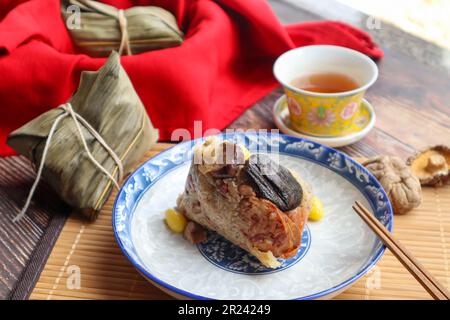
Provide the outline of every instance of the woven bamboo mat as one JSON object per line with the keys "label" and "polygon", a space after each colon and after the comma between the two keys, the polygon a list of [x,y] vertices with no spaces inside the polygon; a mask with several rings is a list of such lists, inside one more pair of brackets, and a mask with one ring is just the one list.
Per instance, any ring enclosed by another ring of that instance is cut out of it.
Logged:
{"label": "woven bamboo mat", "polygon": [[[89,223],[74,214],[69,218],[30,297],[32,299],[166,299],[170,297],[144,279],[132,266],[122,254],[114,239],[111,222],[111,212],[116,193],[114,192],[104,207],[97,221]],[[446,287],[450,288],[449,256],[450,252],[450,185],[442,188],[424,188],[424,203],[417,209],[403,216],[395,216],[394,233],[412,252]],[[396,259],[390,252],[386,251],[385,255],[371,271],[343,293],[335,298],[339,299],[430,299],[425,291]],[[159,144],[146,155],[150,157],[167,148],[171,144]],[[79,289],[77,286],[76,275],[79,271],[80,276]]]}

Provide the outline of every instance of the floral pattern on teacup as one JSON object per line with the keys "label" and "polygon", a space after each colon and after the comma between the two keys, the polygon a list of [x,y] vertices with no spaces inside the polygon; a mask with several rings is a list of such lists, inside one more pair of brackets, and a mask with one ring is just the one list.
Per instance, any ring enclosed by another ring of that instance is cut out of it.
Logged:
{"label": "floral pattern on teacup", "polygon": [[354,102],[350,103],[342,109],[341,114],[340,112],[340,117],[344,120],[350,119],[356,112],[358,108],[358,104]]}
{"label": "floral pattern on teacup", "polygon": [[309,112],[307,117],[309,122],[313,124],[313,125],[322,126],[330,126],[336,119],[336,117],[332,110],[328,109],[326,109],[322,106],[319,107]]}
{"label": "floral pattern on teacup", "polygon": [[290,112],[291,112],[296,115],[295,116],[299,117],[301,114],[302,113],[302,109],[299,103],[293,98],[292,97],[288,97],[287,99],[288,105]]}
{"label": "floral pattern on teacup", "polygon": [[364,115],[359,117],[355,120],[355,124],[359,127],[362,128],[366,126],[369,121],[369,119],[365,116]]}

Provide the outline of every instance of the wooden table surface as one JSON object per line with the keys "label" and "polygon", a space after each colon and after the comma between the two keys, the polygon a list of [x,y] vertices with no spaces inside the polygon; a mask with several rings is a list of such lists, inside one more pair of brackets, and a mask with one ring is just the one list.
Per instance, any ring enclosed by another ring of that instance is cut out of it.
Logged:
{"label": "wooden table surface", "polygon": [[[326,19],[341,20],[357,26],[369,32],[384,49],[385,57],[379,62],[380,76],[377,82],[368,92],[366,97],[374,106],[377,116],[376,128],[363,140],[342,150],[353,156],[363,156],[368,157],[378,154],[394,154],[404,158],[426,145],[450,143],[450,52],[444,49],[412,36],[382,21],[380,29],[367,30],[367,16],[361,13],[330,0],[313,1],[309,0],[271,0],[270,2],[280,19],[285,23]],[[6,217],[0,221],[0,299],[8,297],[20,297],[20,295],[11,295],[11,291],[18,279],[30,276],[24,272],[33,260],[34,265],[36,261],[33,257],[51,249],[46,243],[52,244],[64,222],[63,218],[52,224],[53,211],[67,212],[67,208],[60,204],[50,210],[43,197],[30,207],[27,218],[19,226],[12,223],[11,218],[22,204],[28,189],[13,191],[5,170],[4,178],[0,179],[0,192],[5,198],[0,201],[0,216]],[[230,125],[230,128],[264,128],[268,129],[275,128],[271,113],[274,101],[283,93],[278,89],[256,104]],[[28,181],[24,188],[29,187],[33,178],[31,172],[24,172],[20,178]],[[11,161],[21,164],[24,160],[17,157],[12,157],[3,161],[6,163]],[[22,195],[20,199],[15,199],[11,194]],[[28,225],[33,226],[31,238]],[[41,270],[38,266],[32,270]],[[55,231],[47,232],[52,227]]]}

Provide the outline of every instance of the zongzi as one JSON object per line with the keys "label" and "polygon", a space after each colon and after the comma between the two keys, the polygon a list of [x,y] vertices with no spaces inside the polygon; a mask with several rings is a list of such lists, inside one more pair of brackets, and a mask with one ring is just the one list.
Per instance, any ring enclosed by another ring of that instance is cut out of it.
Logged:
{"label": "zongzi", "polygon": [[210,137],[194,148],[194,155],[186,182],[185,189],[177,200],[177,207],[191,222],[191,228],[186,227],[184,235],[191,242],[201,241],[200,233],[192,222],[216,232],[255,256],[264,266],[275,269],[281,265],[277,258],[287,259],[296,255],[301,244],[301,236],[311,209],[313,196],[311,188],[300,176],[295,177],[290,171],[264,154],[252,154],[247,160],[242,147],[230,141]]}
{"label": "zongzi", "polygon": [[[120,56],[114,51],[103,67],[97,71],[82,72],[78,90],[66,104],[44,113],[10,134],[7,143],[19,153],[27,157],[39,168],[36,183],[41,176],[68,204],[79,209],[91,219],[95,219],[98,213],[117,181],[121,179],[121,175],[130,171],[157,140],[158,132],[154,129],[145,109],[125,71],[120,64]],[[30,196],[25,205],[29,203]],[[35,184],[30,194],[34,191]]]}
{"label": "zongzi", "polygon": [[61,8],[63,18],[70,33],[77,51],[96,57],[108,56],[114,49],[120,53],[133,54],[180,45],[183,41],[183,34],[179,29],[175,17],[168,11],[156,6],[140,6],[132,7],[126,10],[120,10],[112,6],[91,0],[63,0]]}

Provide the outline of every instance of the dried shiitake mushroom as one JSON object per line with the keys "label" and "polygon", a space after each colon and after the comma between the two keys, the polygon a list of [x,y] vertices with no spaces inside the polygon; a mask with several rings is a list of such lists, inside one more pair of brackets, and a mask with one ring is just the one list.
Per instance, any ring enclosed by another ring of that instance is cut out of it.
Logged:
{"label": "dried shiitake mushroom", "polygon": [[273,161],[267,156],[260,154],[255,154],[250,156],[244,167],[246,179],[250,184],[257,195],[262,198],[268,199],[278,206],[283,212],[292,210],[299,206],[302,200],[303,194],[303,190],[298,182],[289,170]]}
{"label": "dried shiitake mushroom", "polygon": [[399,214],[403,214],[420,205],[422,198],[422,194],[421,185],[418,179],[412,172],[405,162],[398,157],[390,156],[379,156],[363,162],[363,165],[374,174],[374,176],[378,179],[385,190],[392,204],[394,213]]}
{"label": "dried shiitake mushroom", "polygon": [[431,147],[424,150],[411,157],[407,161],[407,163],[410,167],[412,171],[419,179],[422,185],[428,185],[433,186],[438,185],[442,185],[449,180],[450,172],[450,148],[442,145]]}

